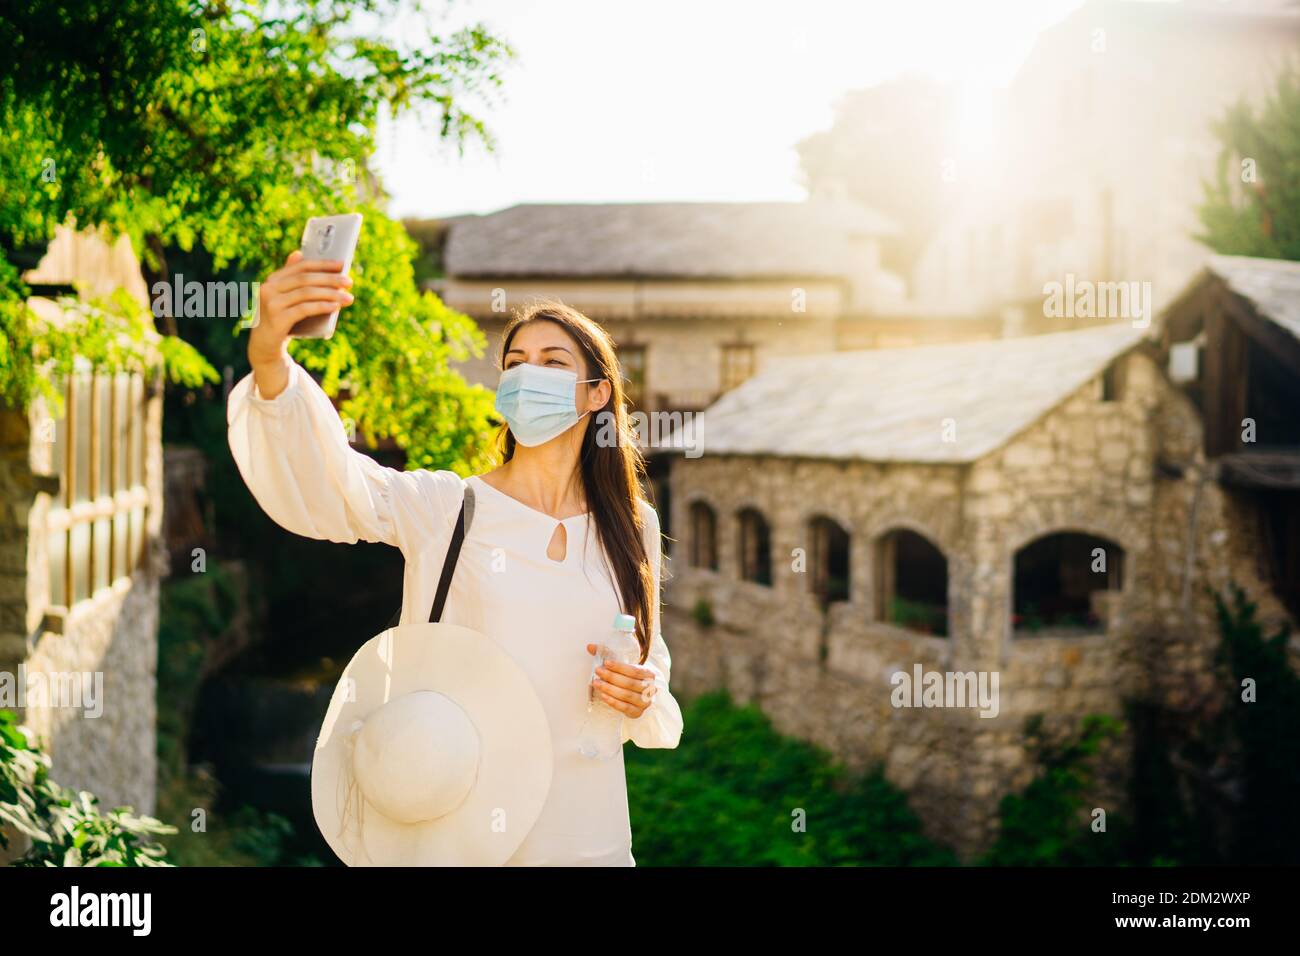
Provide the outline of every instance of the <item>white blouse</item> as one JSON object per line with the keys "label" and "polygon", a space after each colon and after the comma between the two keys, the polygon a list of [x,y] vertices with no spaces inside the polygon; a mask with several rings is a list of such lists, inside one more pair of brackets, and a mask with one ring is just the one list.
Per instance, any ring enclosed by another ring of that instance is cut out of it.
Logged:
{"label": "white blouse", "polygon": [[[389,469],[349,445],[338,414],[326,394],[301,365],[293,361],[287,387],[270,401],[259,396],[251,371],[233,387],[227,404],[228,440],[236,465],[259,505],[281,526],[299,535],[342,543],[383,542],[398,547],[406,558],[401,623],[427,622],[466,481],[474,485],[474,509],[441,619],[480,630],[498,643],[528,673],[549,717],[554,757],[552,785],[539,819],[506,866],[553,865],[634,866],[623,754],[606,761],[584,758],[577,749],[592,658],[584,645],[605,640],[622,605],[588,513],[556,521],[475,477],[462,479],[451,471]],[[661,548],[659,518],[649,503],[641,502],[645,541],[653,565],[652,648],[645,666],[654,672],[658,689],[640,718],[622,717],[622,738],[644,748],[676,748],[684,725],[680,707],[669,689],[671,659],[659,625]],[[566,556],[558,562],[546,556],[557,523],[566,527]],[[373,635],[357,635],[358,646]]]}

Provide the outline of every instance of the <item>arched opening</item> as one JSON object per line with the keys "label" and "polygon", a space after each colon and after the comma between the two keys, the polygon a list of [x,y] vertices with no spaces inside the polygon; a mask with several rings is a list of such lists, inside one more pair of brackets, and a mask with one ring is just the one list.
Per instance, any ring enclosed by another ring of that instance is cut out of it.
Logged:
{"label": "arched opening", "polygon": [[708,569],[716,571],[718,567],[716,532],[716,514],[713,508],[704,502],[693,502],[690,508],[690,563],[692,567]]}
{"label": "arched opening", "polygon": [[1078,532],[1056,532],[1038,538],[1018,550],[1014,558],[1013,631],[1018,637],[1047,633],[1094,633],[1105,629],[1112,597],[1106,592],[1117,592],[1122,588],[1124,552],[1119,545],[1104,538]]}
{"label": "arched opening", "polygon": [[843,602],[850,600],[850,535],[838,522],[828,517],[818,515],[810,523],[811,553],[811,589],[824,606],[834,602]]}
{"label": "arched opening", "polygon": [[766,520],[756,509],[748,508],[739,512],[739,550],[742,579],[771,587],[772,581],[770,545],[770,530]]}
{"label": "arched opening", "polygon": [[947,598],[948,592],[948,562],[941,550],[922,535],[907,529],[896,529],[881,536],[876,545],[876,615],[879,620],[922,633],[945,637],[949,634]]}

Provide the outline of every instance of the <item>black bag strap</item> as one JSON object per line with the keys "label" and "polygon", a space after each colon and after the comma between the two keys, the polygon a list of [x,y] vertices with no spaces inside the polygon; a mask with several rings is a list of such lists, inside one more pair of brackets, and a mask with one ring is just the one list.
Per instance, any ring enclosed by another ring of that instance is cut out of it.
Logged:
{"label": "black bag strap", "polygon": [[[444,609],[450,585],[468,526],[473,516],[474,498],[472,489],[466,484],[463,499],[442,569],[429,620],[434,623],[439,622]],[[400,605],[388,623],[389,628],[398,626],[402,609]]]}
{"label": "black bag strap", "polygon": [[435,623],[440,621],[465,534],[465,503],[462,502],[455,527],[443,565],[429,620]]}

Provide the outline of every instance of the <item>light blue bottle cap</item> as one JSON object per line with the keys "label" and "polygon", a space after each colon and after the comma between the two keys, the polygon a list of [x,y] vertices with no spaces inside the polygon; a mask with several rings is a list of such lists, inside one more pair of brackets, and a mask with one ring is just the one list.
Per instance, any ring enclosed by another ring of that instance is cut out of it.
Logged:
{"label": "light blue bottle cap", "polygon": [[627,631],[635,631],[636,625],[636,621],[633,616],[626,614],[617,614],[614,620],[614,628],[618,630]]}

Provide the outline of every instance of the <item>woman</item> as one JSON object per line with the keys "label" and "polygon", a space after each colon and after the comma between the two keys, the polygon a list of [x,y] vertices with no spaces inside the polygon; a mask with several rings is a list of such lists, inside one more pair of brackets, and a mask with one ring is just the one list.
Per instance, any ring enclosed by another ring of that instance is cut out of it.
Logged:
{"label": "woman", "polygon": [[[655,510],[640,496],[639,481],[644,465],[625,413],[621,379],[610,338],[596,323],[560,304],[537,305],[516,318],[503,337],[497,406],[507,421],[502,465],[464,480],[449,470],[391,470],[349,446],[336,411],[320,387],[287,353],[288,331],[300,318],[345,307],[353,300],[340,262],[307,261],[296,251],[260,288],[260,316],[247,345],[252,371],[233,388],[228,403],[229,444],[238,467],[256,500],[278,524],[299,535],[338,542],[381,541],[399,547],[406,559],[401,624],[428,620],[444,555],[467,486],[475,493],[473,516],[450,587],[442,620],[480,630],[496,641],[526,670],[547,712],[554,749],[553,783],[541,816],[508,865],[634,865],[622,752],[606,761],[585,758],[578,746],[595,643],[609,635],[617,613],[634,615],[641,662],[600,667],[593,683],[601,699],[622,713],[622,738],[648,748],[676,748],[682,729],[681,709],[669,690],[670,655],[659,630],[660,526]],[[617,441],[610,441],[608,421],[616,423]]]}

